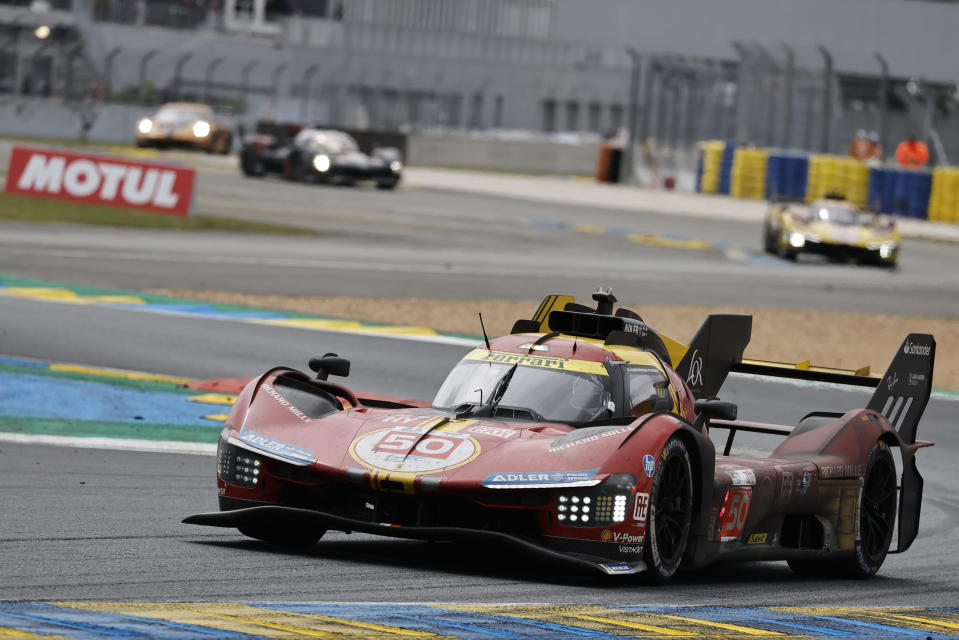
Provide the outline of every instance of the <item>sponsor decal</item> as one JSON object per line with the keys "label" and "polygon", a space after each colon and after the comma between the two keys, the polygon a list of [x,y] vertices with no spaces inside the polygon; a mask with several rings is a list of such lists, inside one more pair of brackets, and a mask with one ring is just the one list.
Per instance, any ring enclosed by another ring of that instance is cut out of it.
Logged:
{"label": "sponsor decal", "polygon": [[748,544],[752,545],[755,544],[765,544],[767,540],[767,533],[754,533],[749,536],[748,540]]}
{"label": "sponsor decal", "polygon": [[852,464],[848,465],[840,465],[824,466],[820,468],[820,477],[824,479],[861,476],[864,472],[864,465],[858,464]]}
{"label": "sponsor decal", "polygon": [[550,346],[546,344],[525,343],[518,346],[517,349],[529,351],[546,352],[550,352]]}
{"label": "sponsor decal", "polygon": [[898,383],[898,374],[894,371],[887,377],[887,390],[892,391]]}
{"label": "sponsor decal", "polygon": [[645,473],[648,477],[652,477],[655,471],[656,461],[651,454],[645,454],[642,460],[643,465],[643,469]]}
{"label": "sponsor decal", "polygon": [[612,531],[608,529],[604,529],[601,533],[600,538],[602,541],[607,542],[612,541],[613,536]]}
{"label": "sponsor decal", "polygon": [[296,407],[281,394],[277,391],[269,384],[263,383],[260,387],[264,392],[270,396],[279,404],[283,406],[300,420],[305,423],[312,423],[312,419]]}
{"label": "sponsor decal", "polygon": [[467,434],[440,431],[426,434],[429,429],[428,425],[398,426],[369,433],[358,438],[351,444],[350,451],[353,458],[362,464],[375,469],[417,474],[434,472],[458,467],[471,461],[480,454],[480,445]]}
{"label": "sponsor decal", "polygon": [[56,150],[18,146],[12,150],[5,189],[7,193],[142,209],[184,216],[188,216],[192,208],[195,178],[195,169],[156,163],[149,163],[121,158]]}
{"label": "sponsor decal", "polygon": [[516,364],[521,366],[525,366],[566,371],[571,371],[601,375],[609,375],[603,363],[599,362],[543,356],[520,354],[497,351],[491,351],[478,347],[466,355],[463,360],[468,360],[488,362],[510,365]]}
{"label": "sponsor decal", "polygon": [[756,477],[754,471],[751,469],[736,469],[738,470],[728,471],[727,474],[731,479],[733,485],[742,486],[750,486],[756,484]]}
{"label": "sponsor decal", "polygon": [[648,493],[636,493],[633,512],[633,519],[636,524],[643,527],[646,523],[648,514],[649,500],[650,497]]}
{"label": "sponsor decal", "polygon": [[628,333],[632,333],[640,337],[645,337],[648,333],[648,326],[644,324],[636,324],[626,323],[622,330]]}
{"label": "sponsor decal", "polygon": [[907,338],[904,344],[904,354],[909,355],[929,356],[931,352],[931,345],[925,345],[917,343],[910,343]]}
{"label": "sponsor decal", "polygon": [[908,373],[907,381],[909,386],[917,386],[924,385],[926,380],[925,374]]}
{"label": "sponsor decal", "polygon": [[267,436],[254,432],[243,427],[237,437],[237,439],[257,449],[274,454],[279,457],[303,464],[309,464],[312,460],[314,456],[314,452],[294,445],[275,440]]}
{"label": "sponsor decal", "polygon": [[643,545],[620,545],[618,551],[622,554],[628,554],[637,555],[643,552]]}
{"label": "sponsor decal", "polygon": [[751,501],[751,488],[738,488],[727,491],[723,506],[720,511],[720,540],[724,542],[736,539],[742,534],[748,515]]}
{"label": "sponsor decal", "polygon": [[476,425],[466,429],[467,432],[472,433],[488,435],[504,439],[507,439],[515,436],[519,434],[519,430],[491,426],[487,425]]}
{"label": "sponsor decal", "polygon": [[783,471],[782,476],[780,494],[780,499],[784,501],[788,500],[792,497],[793,483],[793,473],[788,471]]}
{"label": "sponsor decal", "polygon": [[493,473],[486,477],[481,484],[487,487],[550,485],[581,485],[585,483],[593,484],[592,479],[599,472],[599,468],[591,470],[571,471],[527,472]]}
{"label": "sponsor decal", "polygon": [[[611,534],[611,539],[603,539],[609,541],[616,543],[631,544],[641,544],[644,539],[645,535],[634,535],[629,533],[617,532],[613,531]],[[610,530],[604,530],[604,533]]]}
{"label": "sponsor decal", "polygon": [[584,444],[598,441],[602,439],[612,437],[633,431],[636,427],[634,424],[628,426],[618,427],[583,437],[573,441],[550,447],[547,452],[553,453]]}
{"label": "sponsor decal", "polygon": [[633,568],[628,564],[624,562],[619,563],[602,563],[598,565],[609,574],[627,574],[634,573]]}
{"label": "sponsor decal", "polygon": [[689,371],[685,382],[691,387],[695,389],[701,387],[703,383],[702,376],[703,363],[702,356],[698,355],[698,349],[693,352],[693,354]]}
{"label": "sponsor decal", "polygon": [[798,495],[800,500],[805,499],[811,484],[811,473],[807,470],[803,472],[803,473],[798,486]]}

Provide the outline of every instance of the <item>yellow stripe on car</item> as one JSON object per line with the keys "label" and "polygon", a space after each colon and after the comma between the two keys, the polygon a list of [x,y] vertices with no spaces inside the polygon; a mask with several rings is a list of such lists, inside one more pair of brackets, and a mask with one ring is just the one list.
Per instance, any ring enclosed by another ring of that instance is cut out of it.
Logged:
{"label": "yellow stripe on car", "polygon": [[479,361],[510,365],[514,364],[531,367],[565,371],[570,371],[600,375],[608,375],[605,367],[602,363],[598,362],[532,355],[525,355],[499,351],[490,351],[483,348],[478,348],[465,355],[464,360]]}

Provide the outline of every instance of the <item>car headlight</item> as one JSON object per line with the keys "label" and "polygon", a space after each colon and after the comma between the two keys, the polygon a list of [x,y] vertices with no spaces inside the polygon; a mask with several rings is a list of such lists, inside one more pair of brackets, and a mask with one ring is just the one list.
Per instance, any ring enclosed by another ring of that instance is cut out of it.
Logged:
{"label": "car headlight", "polygon": [[225,426],[218,441],[217,450],[217,475],[226,482],[232,485],[251,489],[257,486],[263,463],[262,457],[228,443],[230,428]]}
{"label": "car headlight", "polygon": [[797,231],[793,231],[789,233],[787,238],[788,244],[792,247],[797,248],[801,248],[805,245],[806,241],[806,236],[802,233]]}
{"label": "car headlight", "polygon": [[892,243],[885,243],[879,246],[879,253],[880,257],[884,259],[892,257],[895,253],[897,248],[896,244]]}
{"label": "car headlight", "polygon": [[390,162],[389,167],[391,171],[395,173],[399,173],[403,168],[402,162],[398,160],[393,160],[395,161]]}
{"label": "car headlight", "polygon": [[627,507],[634,495],[635,478],[630,474],[613,474],[607,481],[596,487],[558,492],[556,496],[555,511],[557,521],[566,526],[584,526],[591,527],[622,523],[626,519]]}
{"label": "car headlight", "polygon": [[151,132],[153,128],[153,122],[148,118],[144,118],[139,122],[137,127],[138,131],[142,134],[147,134]]}
{"label": "car headlight", "polygon": [[313,165],[316,170],[322,173],[328,171],[331,165],[329,156],[325,155],[318,155],[313,158]]}
{"label": "car headlight", "polygon": [[211,131],[210,123],[201,120],[195,123],[193,127],[193,135],[199,138],[203,138],[209,135]]}

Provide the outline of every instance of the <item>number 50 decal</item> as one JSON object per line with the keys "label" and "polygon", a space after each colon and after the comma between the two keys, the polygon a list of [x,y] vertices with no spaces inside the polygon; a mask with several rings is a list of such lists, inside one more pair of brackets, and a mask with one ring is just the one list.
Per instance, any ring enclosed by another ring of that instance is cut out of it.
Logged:
{"label": "number 50 decal", "polygon": [[480,453],[480,445],[468,435],[452,432],[431,433],[424,437],[425,429],[414,427],[397,427],[390,429],[375,431],[362,436],[353,442],[350,448],[351,455],[360,463],[376,469],[410,473],[429,473],[459,466],[475,458]]}
{"label": "number 50 decal", "polygon": [[720,540],[724,542],[736,539],[742,534],[748,516],[751,499],[751,487],[738,487],[727,492],[720,512],[719,529]]}

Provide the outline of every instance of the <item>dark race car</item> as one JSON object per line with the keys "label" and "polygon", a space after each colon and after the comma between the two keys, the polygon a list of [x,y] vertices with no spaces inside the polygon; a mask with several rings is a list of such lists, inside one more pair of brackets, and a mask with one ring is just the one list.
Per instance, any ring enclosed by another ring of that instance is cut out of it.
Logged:
{"label": "dark race car", "polygon": [[[518,320],[511,333],[470,351],[449,374],[429,408],[360,398],[344,387],[327,381],[328,375],[348,376],[349,362],[331,354],[309,361],[317,377],[286,368],[274,368],[251,382],[239,396],[219,439],[216,480],[221,511],[187,517],[186,523],[237,528],[245,535],[279,545],[311,545],[328,530],[355,531],[405,538],[506,544],[614,574],[644,573],[653,584],[669,581],[680,568],[724,560],[785,560],[797,572],[869,577],[883,564],[898,524],[895,553],[907,550],[917,535],[922,487],[913,454],[927,444],[915,438],[931,389],[935,344],[932,335],[909,334],[882,379],[819,368],[800,369],[741,359],[751,333],[751,316],[709,315],[688,347],[651,329],[637,314],[622,308],[613,313],[614,296],[600,289],[596,309],[576,304],[570,296],[547,296],[532,320]],[[812,411],[795,426],[736,421],[737,406],[714,398],[730,371],[876,387],[867,405],[842,412]],[[775,434],[783,439],[769,457],[729,456],[736,433]],[[727,433],[717,453],[709,431]],[[893,448],[899,448],[903,469],[897,471]]]}
{"label": "dark race car", "polygon": [[399,151],[393,147],[376,148],[368,155],[362,152],[354,139],[347,133],[335,130],[313,129],[302,129],[290,140],[285,142],[276,136],[263,134],[251,134],[244,139],[240,155],[240,169],[246,176],[262,176],[269,173],[278,174],[295,181],[342,184],[351,185],[361,181],[372,181],[380,189],[394,189],[401,179],[403,166]]}

